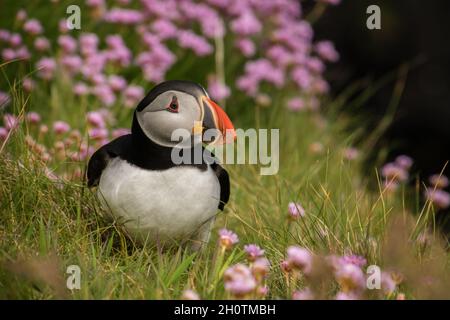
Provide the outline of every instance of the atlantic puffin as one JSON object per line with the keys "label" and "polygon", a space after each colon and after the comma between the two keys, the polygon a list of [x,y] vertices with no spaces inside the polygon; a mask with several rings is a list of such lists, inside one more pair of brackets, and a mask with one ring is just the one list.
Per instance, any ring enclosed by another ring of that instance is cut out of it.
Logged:
{"label": "atlantic puffin", "polygon": [[[177,244],[189,242],[194,249],[198,249],[208,242],[212,225],[219,210],[223,210],[230,197],[230,183],[228,174],[211,152],[208,157],[201,157],[200,161],[189,161],[177,164],[173,161],[172,152],[177,146],[177,141],[172,141],[172,132],[177,129],[186,129],[194,135],[197,129],[194,123],[201,124],[201,130],[214,129],[228,137],[235,132],[232,122],[223,110],[215,102],[210,99],[205,89],[200,85],[189,81],[173,80],[160,83],[151,90],[136,107],[133,116],[131,134],[122,136],[99,148],[89,160],[87,171],[87,187],[97,187],[97,196],[105,210],[110,213],[115,220],[122,223],[127,234],[138,242],[147,241],[164,245],[168,243]],[[181,149],[181,153],[186,152],[189,147],[194,148],[195,142]],[[202,144],[200,149],[208,155],[208,151]],[[231,139],[222,139],[223,144]],[[214,143],[218,141],[205,141]]]}

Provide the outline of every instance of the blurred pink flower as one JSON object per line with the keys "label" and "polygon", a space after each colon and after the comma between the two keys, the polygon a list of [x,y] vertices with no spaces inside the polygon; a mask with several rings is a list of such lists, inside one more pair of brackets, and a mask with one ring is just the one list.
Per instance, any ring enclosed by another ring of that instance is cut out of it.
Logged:
{"label": "blurred pink flower", "polygon": [[28,114],[27,112],[26,118],[29,123],[36,124],[40,122],[41,120],[41,119],[40,115],[36,112],[29,112]]}
{"label": "blurred pink flower", "polygon": [[92,89],[92,93],[106,106],[110,106],[115,103],[116,99],[116,97],[114,93],[110,87],[108,85],[104,84],[98,84],[100,85],[95,85]]}
{"label": "blurred pink flower", "polygon": [[66,55],[61,58],[61,64],[65,69],[68,73],[72,75],[78,73],[83,63],[82,59],[77,55]]}
{"label": "blurred pink flower", "polygon": [[2,127],[0,127],[0,140],[5,140],[8,135],[8,131],[9,132],[6,128]]}
{"label": "blurred pink flower", "polygon": [[10,48],[6,48],[2,50],[2,56],[3,60],[8,61],[13,60],[17,58],[16,52],[12,49]]}
{"label": "blurred pink flower", "polygon": [[19,120],[16,116],[6,113],[3,118],[4,126],[7,130],[11,130],[16,128],[19,124]]}
{"label": "blurred pink flower", "polygon": [[17,12],[16,17],[17,21],[21,22],[27,19],[28,16],[26,11],[23,9],[21,9]]}
{"label": "blurred pink flower", "polygon": [[193,50],[197,56],[205,56],[210,54],[213,52],[213,48],[206,39],[188,30],[184,30],[179,32],[178,37],[178,43],[180,47]]}
{"label": "blurred pink flower", "polygon": [[79,82],[77,83],[75,83],[73,87],[73,92],[75,95],[80,96],[85,95],[89,93],[89,89],[87,85],[85,83]]}
{"label": "blurred pink flower", "polygon": [[390,162],[392,163],[390,163],[385,164],[382,168],[381,173],[383,177],[389,180],[400,181],[402,182],[407,180],[409,176],[408,172],[402,167],[401,168],[398,164]]}
{"label": "blurred pink flower", "polygon": [[391,294],[394,292],[396,288],[396,284],[392,277],[391,273],[387,272],[382,272],[381,275],[381,287],[385,295],[386,294]]}
{"label": "blurred pink flower", "polygon": [[9,38],[9,42],[12,47],[17,47],[22,44],[22,38],[20,34],[16,33],[12,33]]}
{"label": "blurred pink flower", "polygon": [[34,90],[35,86],[36,85],[34,80],[28,77],[24,79],[22,83],[23,87],[26,92],[32,92],[30,91]]}
{"label": "blurred pink flower", "polygon": [[352,292],[338,292],[335,298],[335,300],[358,300],[361,298],[356,293]]}
{"label": "blurred pink flower", "polygon": [[42,58],[37,62],[38,76],[45,80],[49,80],[52,79],[56,68],[56,64],[54,58],[45,57],[43,58]]}
{"label": "blurred pink flower", "polygon": [[262,28],[261,22],[259,21],[251,10],[246,10],[240,14],[238,18],[232,21],[230,27],[232,31],[239,35],[243,36],[247,36],[255,34],[260,32]]}
{"label": "blurred pink flower", "polygon": [[37,37],[34,42],[34,46],[36,49],[37,50],[41,52],[48,50],[50,47],[50,43],[48,39],[44,37]]}
{"label": "blurred pink flower", "polygon": [[142,22],[143,18],[143,14],[139,11],[131,9],[118,8],[114,8],[104,14],[103,19],[108,22],[113,23],[128,25],[136,24]]}
{"label": "blurred pink flower", "polygon": [[292,299],[295,300],[312,300],[314,299],[314,295],[312,291],[308,288],[306,288],[300,291],[295,291],[292,295]]}
{"label": "blurred pink flower", "polygon": [[250,261],[254,261],[258,258],[263,256],[264,254],[264,250],[261,249],[258,245],[254,244],[249,244],[244,246],[244,250],[247,254],[247,259]]}
{"label": "blurred pink flower", "polygon": [[287,248],[287,260],[290,266],[294,269],[300,270],[305,274],[309,274],[312,270],[312,266],[313,258],[312,254],[306,249],[295,246],[291,246]]}
{"label": "blurred pink flower", "polygon": [[260,280],[265,277],[268,273],[270,268],[270,263],[268,259],[264,257],[258,257],[251,265],[251,269],[252,273],[255,278],[255,279]]}
{"label": "blurred pink flower", "polygon": [[218,100],[226,99],[230,94],[230,90],[228,86],[227,86],[223,83],[217,80],[218,79],[214,76],[210,76],[209,78],[208,76],[208,88],[207,90],[210,95],[213,99]]}
{"label": "blurred pink flower", "polygon": [[129,85],[125,90],[124,92],[125,104],[126,107],[134,107],[144,96],[144,90],[141,86],[133,85]]}
{"label": "blurred pink flower", "polygon": [[26,21],[23,26],[24,31],[32,35],[37,35],[42,33],[43,32],[43,28],[40,22],[36,19],[31,19],[27,21]]}
{"label": "blurred pink flower", "polygon": [[334,44],[330,41],[321,41],[315,44],[315,50],[321,58],[327,61],[334,62],[335,62],[340,59],[339,58],[339,54],[335,49]]}
{"label": "blurred pink flower", "polygon": [[425,191],[425,195],[426,199],[439,209],[445,209],[449,207],[450,205],[450,194],[447,192],[443,190],[437,189],[435,190],[429,189]]}
{"label": "blurred pink flower", "polygon": [[66,35],[60,35],[58,38],[58,44],[62,50],[66,53],[72,53],[76,50],[77,46],[77,42],[72,36]]}
{"label": "blurred pink flower", "polygon": [[343,153],[344,158],[348,160],[354,160],[358,158],[359,154],[359,150],[353,147],[346,147],[348,148],[344,148]]}
{"label": "blurred pink flower", "polygon": [[224,229],[219,230],[219,243],[222,247],[226,249],[230,249],[233,245],[239,242],[239,239],[237,235],[233,232],[227,229],[223,228]]}
{"label": "blurred pink flower", "polygon": [[67,123],[63,121],[55,121],[53,124],[53,129],[56,134],[62,134],[67,133],[70,129],[70,125]]}
{"label": "blurred pink flower", "polygon": [[352,264],[357,266],[361,268],[367,264],[367,260],[363,257],[358,255],[346,255],[342,257],[341,256],[340,263],[345,264]]}
{"label": "blurred pink flower", "polygon": [[117,138],[121,136],[126,135],[131,133],[130,129],[124,128],[119,128],[112,131],[112,136],[113,138]]}
{"label": "blurred pink flower", "polygon": [[412,167],[413,163],[413,159],[411,157],[404,155],[399,155],[395,160],[395,162],[397,165],[405,170],[408,170]]}
{"label": "blurred pink flower", "polygon": [[303,207],[298,203],[291,202],[288,204],[288,208],[289,218],[290,218],[294,220],[299,218],[300,217],[304,217],[305,215],[305,211]]}
{"label": "blurred pink flower", "polygon": [[107,139],[108,135],[108,130],[104,128],[91,128],[90,130],[89,128],[88,134],[89,138],[95,140],[103,140]]}
{"label": "blurred pink flower", "polygon": [[5,92],[0,91],[0,110],[7,106],[10,103],[11,99],[9,94]]}
{"label": "blurred pink flower", "polygon": [[79,38],[80,51],[83,55],[88,56],[93,54],[97,52],[97,48],[99,39],[97,35],[92,33],[83,33]]}
{"label": "blurred pink flower", "polygon": [[308,91],[311,87],[312,83],[312,79],[311,75],[306,68],[302,67],[295,67],[292,71],[291,75],[293,80],[297,85],[299,88]]}
{"label": "blurred pink flower", "polygon": [[119,92],[125,89],[127,85],[126,79],[122,77],[117,75],[112,75],[108,77],[108,82],[112,90],[116,92]]}
{"label": "blurred pink flower", "polygon": [[355,293],[360,292],[365,289],[366,283],[365,277],[360,267],[352,263],[341,263],[335,272],[335,277],[337,281],[340,285],[343,292],[347,293],[351,292]]}
{"label": "blurred pink flower", "polygon": [[256,281],[248,267],[242,264],[237,264],[225,270],[224,276],[225,286],[225,290],[238,297],[243,297],[249,294],[255,290],[257,285]]}
{"label": "blurred pink flower", "polygon": [[449,179],[444,175],[438,174],[436,174],[429,177],[429,181],[432,187],[434,187],[440,189],[446,188],[449,184]]}
{"label": "blurred pink flower", "polygon": [[235,45],[245,57],[250,57],[254,55],[256,51],[255,45],[253,41],[251,39],[247,38],[240,38],[235,41]]}
{"label": "blurred pink flower", "polygon": [[304,100],[300,97],[295,97],[290,99],[289,99],[287,103],[287,108],[292,111],[297,111],[304,110],[305,108],[305,104]]}
{"label": "blurred pink flower", "polygon": [[96,111],[92,111],[87,113],[87,120],[89,124],[95,127],[100,128],[104,128],[105,126],[105,122],[103,116],[100,112]]}
{"label": "blurred pink flower", "polygon": [[158,19],[152,23],[151,26],[152,30],[156,33],[161,40],[169,39],[172,38],[176,38],[178,30],[176,26],[169,20],[163,19]]}
{"label": "blurred pink flower", "polygon": [[182,300],[200,300],[200,296],[194,291],[190,289],[186,289],[188,290],[184,290],[181,297]]}

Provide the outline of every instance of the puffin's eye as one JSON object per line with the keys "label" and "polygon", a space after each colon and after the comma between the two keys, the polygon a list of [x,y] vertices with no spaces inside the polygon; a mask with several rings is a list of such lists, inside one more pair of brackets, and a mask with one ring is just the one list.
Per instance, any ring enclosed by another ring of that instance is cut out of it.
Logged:
{"label": "puffin's eye", "polygon": [[176,96],[173,96],[171,101],[168,107],[167,108],[168,111],[171,112],[177,113],[179,108],[179,106],[178,101]]}

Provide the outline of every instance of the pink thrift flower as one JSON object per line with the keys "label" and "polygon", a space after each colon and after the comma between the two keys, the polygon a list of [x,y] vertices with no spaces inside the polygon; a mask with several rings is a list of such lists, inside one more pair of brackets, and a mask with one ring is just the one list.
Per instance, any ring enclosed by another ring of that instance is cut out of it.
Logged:
{"label": "pink thrift flower", "polygon": [[93,140],[103,140],[107,139],[108,135],[108,130],[104,128],[93,128],[88,131],[89,138]]}
{"label": "pink thrift flower", "polygon": [[367,260],[364,257],[356,255],[346,255],[341,258],[341,263],[346,264],[348,263],[351,264],[355,265],[361,268],[367,264]]}
{"label": "pink thrift flower", "polygon": [[177,35],[178,30],[176,26],[169,20],[161,19],[159,19],[154,22],[153,22],[151,26],[152,30],[156,33],[161,40],[167,40],[165,39],[175,38]]}
{"label": "pink thrift flower", "polygon": [[125,106],[128,107],[132,107],[136,105],[144,96],[144,89],[140,86],[134,85],[130,85],[125,89],[124,93],[125,101]]}
{"label": "pink thrift flower", "polygon": [[26,20],[28,16],[26,11],[23,9],[21,9],[17,12],[16,17],[17,21],[22,22],[20,21],[24,21]]}
{"label": "pink thrift flower", "polygon": [[56,68],[56,64],[54,59],[46,57],[44,57],[37,62],[38,75],[43,79],[48,80],[52,79]]}
{"label": "pink thrift flower", "polygon": [[255,290],[257,285],[256,281],[248,267],[242,264],[237,264],[225,270],[224,276],[225,286],[225,290],[229,292],[233,295],[237,297],[243,297],[251,293]]}
{"label": "pink thrift flower", "polygon": [[30,92],[34,90],[35,86],[35,81],[33,79],[29,78],[25,78],[22,83],[23,87],[26,92]]}
{"label": "pink thrift flower", "polygon": [[21,38],[20,34],[14,33],[10,35],[9,42],[12,47],[17,47],[22,44],[22,36]]}
{"label": "pink thrift flower", "polygon": [[72,53],[76,50],[77,46],[77,42],[72,36],[66,35],[60,35],[58,38],[58,44],[65,53]]}
{"label": "pink thrift flower", "polygon": [[409,170],[412,166],[413,165],[413,161],[411,157],[404,155],[399,155],[395,160],[395,162],[397,165],[405,170]]}
{"label": "pink thrift flower", "polygon": [[2,127],[0,127],[0,140],[5,140],[8,135],[8,131],[9,132],[6,128]]}
{"label": "pink thrift flower", "polygon": [[391,273],[387,272],[382,272],[381,275],[381,287],[385,295],[386,294],[391,294],[395,291],[396,287],[396,284],[393,278],[392,277]]}
{"label": "pink thrift flower", "polygon": [[264,250],[261,249],[258,245],[254,244],[249,244],[244,246],[244,250],[247,254],[247,259],[250,261],[254,261],[258,258],[263,256],[264,254]]}
{"label": "pink thrift flower", "polygon": [[351,263],[344,263],[339,266],[335,272],[335,277],[337,281],[340,285],[343,292],[347,293],[352,292],[359,292],[365,289],[366,284],[366,280],[364,274],[361,269],[361,268]]}
{"label": "pink thrift flower", "polygon": [[228,86],[227,86],[223,83],[217,80],[217,78],[213,76],[208,77],[208,92],[213,99],[218,100],[226,99],[230,94],[230,90]]}
{"label": "pink thrift flower", "polygon": [[138,24],[139,23],[143,20],[144,16],[143,15],[140,11],[131,9],[118,8],[114,8],[107,12],[106,12],[103,18],[106,21],[112,23],[128,25]]}
{"label": "pink thrift flower", "polygon": [[126,135],[131,133],[129,129],[125,128],[119,128],[112,131],[112,136],[113,138],[117,138],[121,136]]}
{"label": "pink thrift flower", "polygon": [[429,179],[430,184],[434,187],[440,189],[446,188],[449,184],[449,179],[444,175],[437,174],[430,176]]}
{"label": "pink thrift flower", "polygon": [[123,77],[115,75],[111,75],[108,79],[108,82],[112,90],[116,92],[124,90],[126,88],[127,84],[126,80]]}
{"label": "pink thrift flower", "polygon": [[53,129],[56,134],[62,134],[67,133],[70,129],[70,125],[67,123],[63,121],[55,121],[53,125]]}
{"label": "pink thrift flower", "polygon": [[251,39],[247,38],[240,38],[235,41],[235,47],[240,50],[241,53],[246,57],[250,57],[254,55],[256,51],[255,45]]}
{"label": "pink thrift flower", "polygon": [[111,106],[116,101],[116,97],[114,93],[108,85],[102,84],[101,84],[94,86],[92,91],[95,96],[106,106]]}
{"label": "pink thrift flower", "polygon": [[335,49],[334,44],[330,41],[321,41],[317,43],[316,42],[315,49],[316,51],[321,58],[327,61],[334,62],[335,62],[340,59],[339,58],[339,54]]}
{"label": "pink thrift flower", "polygon": [[255,260],[251,265],[251,269],[252,273],[255,278],[256,279],[260,281],[262,279],[268,274],[270,267],[270,263],[268,259],[264,257],[260,257]]}
{"label": "pink thrift flower", "polygon": [[89,89],[87,85],[85,83],[79,82],[75,84],[74,83],[73,92],[74,94],[78,96],[82,96],[87,94],[89,93]]}
{"label": "pink thrift flower", "polygon": [[19,119],[15,116],[11,114],[5,114],[3,118],[4,126],[7,130],[11,130],[16,128],[19,124]]}
{"label": "pink thrift flower", "polygon": [[306,249],[295,246],[290,246],[287,250],[287,260],[290,266],[294,269],[300,270],[305,274],[309,274],[312,270],[312,266],[313,258],[312,254]]}
{"label": "pink thrift flower", "polygon": [[184,290],[181,297],[182,300],[200,300],[200,296],[194,291],[190,289],[186,289],[188,290]]}
{"label": "pink thrift flower", "polygon": [[2,50],[2,56],[3,60],[8,61],[9,61],[13,60],[17,58],[16,52],[12,49],[10,48],[6,48]]}
{"label": "pink thrift flower", "polygon": [[306,288],[300,291],[295,291],[292,295],[292,299],[295,300],[314,300],[314,295],[312,291],[308,288]]}
{"label": "pink thrift flower", "polygon": [[250,10],[246,10],[240,14],[238,18],[232,21],[230,27],[233,32],[239,35],[243,36],[247,36],[252,35],[258,33],[262,30],[262,24]]}
{"label": "pink thrift flower", "polygon": [[450,205],[450,194],[447,192],[443,190],[438,189],[434,190],[428,189],[430,190],[426,190],[425,195],[426,199],[432,203],[433,205],[439,209],[445,209],[449,207]]}
{"label": "pink thrift flower", "polygon": [[335,298],[335,300],[359,300],[359,296],[353,292],[338,292]]}
{"label": "pink thrift flower", "polygon": [[359,155],[359,151],[356,148],[352,147],[348,147],[343,150],[343,155],[345,159],[349,160],[353,160],[357,159]]}
{"label": "pink thrift flower", "polygon": [[382,168],[381,173],[383,177],[389,180],[399,181],[402,182],[407,180],[409,176],[408,172],[402,167],[401,167],[396,163],[386,163]]}
{"label": "pink thrift flower", "polygon": [[43,28],[40,22],[36,19],[31,19],[27,21],[26,21],[23,27],[24,31],[32,35],[37,35],[42,33],[43,32]]}
{"label": "pink thrift flower", "polygon": [[213,48],[206,39],[193,33],[192,31],[185,30],[178,33],[178,42],[180,47],[193,50],[197,56],[205,56],[210,54],[213,52]]}
{"label": "pink thrift flower", "polygon": [[303,99],[299,97],[295,97],[290,99],[289,99],[287,103],[287,108],[292,111],[297,111],[304,110],[305,108],[305,103]]}
{"label": "pink thrift flower", "polygon": [[0,109],[2,109],[8,105],[10,103],[11,99],[9,94],[5,92],[0,91]]}
{"label": "pink thrift flower", "polygon": [[34,47],[35,47],[37,51],[43,52],[48,50],[49,48],[50,50],[50,43],[48,39],[44,37],[39,37],[35,39],[34,43]]}
{"label": "pink thrift flower", "polygon": [[237,235],[233,232],[227,229],[223,228],[224,229],[219,230],[219,243],[222,247],[226,249],[230,249],[233,245],[239,242],[239,239]]}
{"label": "pink thrift flower", "polygon": [[40,122],[41,120],[41,119],[40,115],[36,112],[28,112],[26,118],[29,123],[36,124]]}
{"label": "pink thrift flower", "polygon": [[100,112],[94,111],[90,111],[92,112],[88,112],[87,116],[87,120],[89,124],[95,127],[100,128],[104,128],[105,126],[105,122],[103,116]]}
{"label": "pink thrift flower", "polygon": [[288,204],[288,208],[289,218],[290,218],[294,220],[298,219],[300,217],[304,217],[305,215],[305,211],[303,207],[298,203],[291,202]]}

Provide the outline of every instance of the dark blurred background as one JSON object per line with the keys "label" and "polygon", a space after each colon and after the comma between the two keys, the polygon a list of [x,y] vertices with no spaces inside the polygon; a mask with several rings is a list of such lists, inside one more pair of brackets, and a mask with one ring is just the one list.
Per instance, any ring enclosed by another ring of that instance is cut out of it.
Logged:
{"label": "dark blurred background", "polygon": [[[440,0],[429,1],[407,0],[374,1],[356,0],[345,0],[338,6],[328,8],[315,27],[317,39],[332,39],[341,55],[340,62],[329,68],[328,77],[334,94],[341,92],[348,84],[364,78],[374,82],[395,71],[402,65],[408,65],[408,70],[404,90],[392,123],[377,144],[369,158],[367,168],[373,168],[371,160],[375,159],[380,149],[389,148],[388,161],[399,154],[407,154],[415,160],[413,171],[422,179],[426,179],[430,174],[439,173],[450,158],[450,1]],[[351,109],[347,112],[357,113],[362,118],[361,127],[369,133],[379,122],[385,113],[392,97],[395,84],[395,76],[392,81],[385,85],[364,104],[364,109]],[[366,27],[367,7],[374,4],[381,8],[381,30],[370,30]],[[450,234],[449,211],[437,214],[441,226]],[[450,167],[446,166],[445,175],[450,176]]]}

